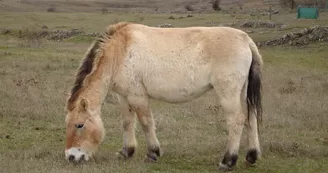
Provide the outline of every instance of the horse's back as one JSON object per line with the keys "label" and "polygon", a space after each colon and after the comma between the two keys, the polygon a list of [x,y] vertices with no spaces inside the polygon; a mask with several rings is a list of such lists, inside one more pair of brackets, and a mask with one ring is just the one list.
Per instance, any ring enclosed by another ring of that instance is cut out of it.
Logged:
{"label": "horse's back", "polygon": [[[246,33],[238,29],[227,27],[198,27],[176,28],[155,28],[137,24],[132,24],[132,37],[134,40],[134,44],[130,45],[133,50],[139,50],[138,54],[144,58],[144,60],[167,61],[175,61],[174,65],[180,63],[187,64],[194,63],[199,64],[210,63],[213,65],[221,65],[226,66],[226,63],[235,63],[237,59],[246,59],[251,60],[251,52],[249,46],[249,41],[250,39]],[[148,55],[149,59],[146,58]]]}
{"label": "horse's back", "polygon": [[151,97],[173,102],[180,102],[189,100],[202,94],[212,88],[211,79],[214,73],[222,73],[222,71],[231,71],[235,70],[244,72],[248,72],[251,61],[251,53],[248,44],[248,36],[244,32],[228,27],[201,27],[179,28],[156,28],[135,24],[131,24],[130,28],[131,39],[131,43],[128,48],[126,57],[124,61],[123,76],[127,78],[131,86],[136,86],[139,81]]}

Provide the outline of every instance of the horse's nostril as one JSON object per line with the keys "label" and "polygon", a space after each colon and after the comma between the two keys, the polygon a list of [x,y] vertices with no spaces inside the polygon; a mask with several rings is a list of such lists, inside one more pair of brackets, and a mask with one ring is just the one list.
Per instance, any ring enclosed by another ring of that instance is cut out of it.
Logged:
{"label": "horse's nostril", "polygon": [[82,161],[85,161],[85,155],[82,155],[81,158]]}
{"label": "horse's nostril", "polygon": [[70,155],[68,159],[70,161],[74,161],[75,160],[75,156],[74,155]]}

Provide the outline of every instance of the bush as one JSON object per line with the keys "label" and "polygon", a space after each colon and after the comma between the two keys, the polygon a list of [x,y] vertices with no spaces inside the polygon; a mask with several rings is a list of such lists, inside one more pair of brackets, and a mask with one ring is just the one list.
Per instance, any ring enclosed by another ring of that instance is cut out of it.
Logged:
{"label": "bush", "polygon": [[279,0],[280,6],[282,7],[286,7],[292,9],[294,8],[295,4],[295,0]]}
{"label": "bush", "polygon": [[303,4],[303,5],[314,6],[320,8],[325,8],[326,4],[326,0],[305,0]]}
{"label": "bush", "polygon": [[220,0],[213,0],[211,1],[212,7],[215,11],[220,11],[221,10],[220,5]]}
{"label": "bush", "polygon": [[40,47],[40,46],[42,43],[42,39],[48,35],[49,33],[47,30],[35,28],[27,28],[18,31],[18,36],[22,41],[21,46],[24,47]]}
{"label": "bush", "polygon": [[185,7],[186,10],[189,11],[194,11],[195,9],[190,5],[192,4],[186,4]]}
{"label": "bush", "polygon": [[175,19],[175,17],[173,16],[171,16],[167,19]]}
{"label": "bush", "polygon": [[101,11],[102,14],[104,14],[108,13],[108,9],[106,8],[102,8]]}
{"label": "bush", "polygon": [[48,10],[45,11],[50,12],[55,12],[56,10],[57,9],[53,6],[46,9]]}

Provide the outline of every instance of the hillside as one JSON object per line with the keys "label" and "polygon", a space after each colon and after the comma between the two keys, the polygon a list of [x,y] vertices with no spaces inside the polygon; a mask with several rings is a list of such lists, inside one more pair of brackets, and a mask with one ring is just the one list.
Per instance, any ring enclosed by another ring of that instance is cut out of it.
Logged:
{"label": "hillside", "polygon": [[[22,12],[33,11],[35,12],[46,11],[52,8],[55,12],[86,12],[109,11],[139,12],[185,12],[185,6],[189,5],[197,12],[204,12],[212,10],[211,5],[211,0],[202,1],[198,0],[175,0],[171,1],[151,0],[126,0],[122,1],[116,0],[19,0],[15,1],[11,0],[0,0],[0,12]],[[262,8],[267,7],[269,3],[262,0],[221,0],[221,6],[223,9],[238,8],[242,7],[245,8]]]}

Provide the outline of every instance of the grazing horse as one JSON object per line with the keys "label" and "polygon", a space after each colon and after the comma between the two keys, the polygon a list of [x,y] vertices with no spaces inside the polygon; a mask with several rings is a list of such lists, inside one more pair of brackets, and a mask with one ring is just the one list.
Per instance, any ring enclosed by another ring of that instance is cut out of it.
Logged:
{"label": "grazing horse", "polygon": [[154,119],[149,105],[150,99],[155,99],[175,103],[186,102],[201,96],[207,91],[214,89],[227,121],[228,134],[226,151],[220,167],[226,169],[231,169],[236,164],[242,131],[245,124],[248,142],[246,160],[249,164],[254,164],[260,155],[260,148],[258,136],[258,124],[261,119],[262,112],[261,101],[261,80],[262,58],[254,42],[245,32],[227,27],[200,27],[178,28],[159,28],[130,23],[120,23],[109,26],[106,30],[91,46],[87,52],[78,70],[73,88],[67,102],[66,131],[66,146],[65,151],[66,159],[75,162],[82,160],[89,160],[96,151],[105,134],[101,116],[101,106],[109,90],[115,92],[118,98],[123,120],[123,147],[117,154],[124,158],[129,158],[134,155],[137,144],[134,126],[137,117],[145,134],[148,151],[146,155],[146,161],[156,161],[161,154],[160,144],[156,136]]}

